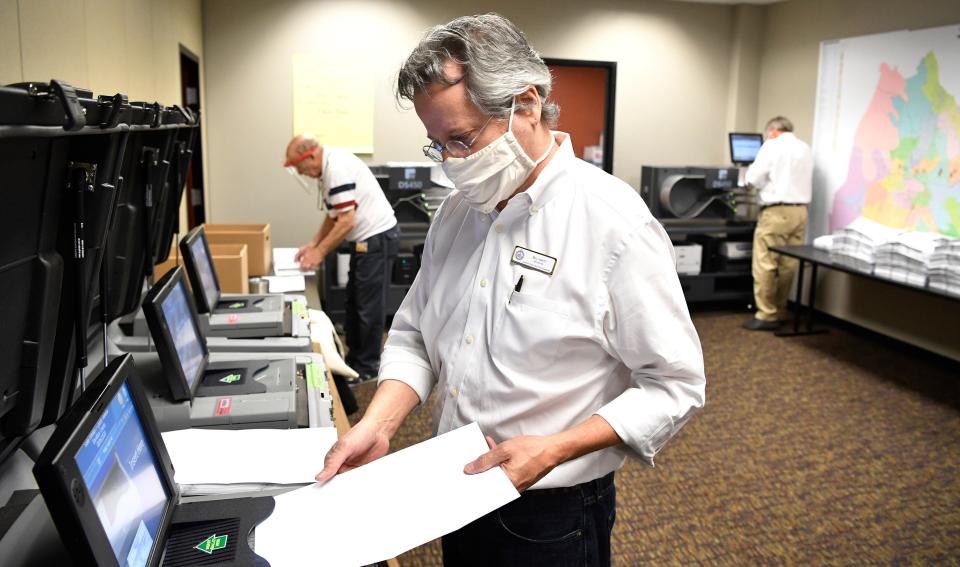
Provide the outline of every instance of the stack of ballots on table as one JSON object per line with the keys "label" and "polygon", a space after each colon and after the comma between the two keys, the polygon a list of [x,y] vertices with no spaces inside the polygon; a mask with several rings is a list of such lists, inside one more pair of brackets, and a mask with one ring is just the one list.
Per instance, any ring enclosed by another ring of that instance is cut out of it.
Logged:
{"label": "stack of ballots on table", "polygon": [[870,273],[874,270],[877,248],[897,236],[901,231],[862,217],[859,217],[846,227],[834,233],[830,252],[832,261]]}
{"label": "stack of ballots on table", "polygon": [[956,295],[960,295],[960,240],[951,238],[944,238],[937,245],[930,257],[928,270],[929,278],[929,287],[935,289]]}
{"label": "stack of ballots on table", "polygon": [[890,240],[876,247],[874,275],[895,281],[920,286],[926,285],[928,273],[929,261],[939,243],[943,241],[945,237],[937,233],[921,232],[901,232]]}

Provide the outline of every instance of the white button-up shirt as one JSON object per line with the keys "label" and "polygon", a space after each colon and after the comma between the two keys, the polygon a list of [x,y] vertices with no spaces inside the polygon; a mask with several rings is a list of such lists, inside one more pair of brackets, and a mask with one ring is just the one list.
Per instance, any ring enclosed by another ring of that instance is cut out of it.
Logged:
{"label": "white button-up shirt", "polygon": [[803,204],[810,203],[812,192],[812,179],[813,161],[810,147],[790,132],[784,132],[775,138],[767,140],[761,147],[753,164],[751,164],[744,176],[748,184],[759,189],[760,204],[786,203]]}
{"label": "white button-up shirt", "polygon": [[[654,455],[704,401],[705,381],[701,348],[678,281],[672,245],[662,226],[653,218],[637,193],[630,186],[574,156],[568,135],[555,132],[560,147],[531,188],[513,197],[502,212],[485,215],[469,207],[456,191],[443,203],[428,233],[418,275],[393,321],[381,360],[380,380],[393,379],[409,384],[423,402],[436,384],[441,392],[433,411],[435,434],[477,421],[482,431],[498,443],[522,435],[550,435],[566,430],[597,414],[611,425],[625,444],[597,451],[558,466],[532,488],[570,486],[598,478],[620,467],[630,451],[652,465]],[[515,262],[514,247],[518,246],[557,259],[552,276]],[[521,291],[514,290],[523,275]]]}

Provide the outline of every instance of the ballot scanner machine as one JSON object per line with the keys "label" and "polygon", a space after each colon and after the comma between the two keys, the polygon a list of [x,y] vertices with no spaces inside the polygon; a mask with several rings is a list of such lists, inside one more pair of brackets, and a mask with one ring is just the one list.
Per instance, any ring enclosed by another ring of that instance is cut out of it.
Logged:
{"label": "ballot scanner machine", "polygon": [[[310,327],[305,296],[284,294],[244,295],[222,294],[202,227],[196,227],[179,243],[185,265],[180,269],[186,271],[198,311],[204,313],[197,318],[209,352],[312,352]],[[110,341],[122,352],[147,352],[153,349],[150,332],[142,310],[131,316],[111,323],[107,331]]]}
{"label": "ballot scanner machine", "polygon": [[[144,297],[143,310],[156,348],[154,352],[133,353],[159,426],[164,431],[191,427],[240,428],[290,428],[305,424],[312,427],[333,426],[332,400],[322,356],[310,353],[289,354],[267,353],[209,353],[180,266],[167,273]],[[306,400],[306,404],[298,404],[298,395]]]}
{"label": "ballot scanner machine", "polygon": [[199,312],[204,314],[204,321],[210,335],[237,338],[285,336],[309,336],[309,321],[306,311],[306,296],[291,294],[222,294],[203,226],[193,228],[181,241],[180,248]]}
{"label": "ballot scanner machine", "polygon": [[252,542],[254,527],[270,515],[275,505],[272,496],[248,497],[181,503],[179,487],[174,481],[174,470],[139,380],[131,354],[113,360],[64,417],[37,460],[33,472],[59,537],[46,542],[51,554],[62,545],[71,565],[136,566],[220,564],[227,565],[270,565],[254,553]]}

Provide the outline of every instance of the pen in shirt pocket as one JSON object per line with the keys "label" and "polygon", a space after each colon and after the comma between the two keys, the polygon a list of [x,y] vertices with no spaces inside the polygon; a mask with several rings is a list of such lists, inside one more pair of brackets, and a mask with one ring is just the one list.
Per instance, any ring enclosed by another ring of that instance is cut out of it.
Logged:
{"label": "pen in shirt pocket", "polygon": [[[520,276],[514,288],[514,293],[519,293],[521,290],[523,282],[523,275],[520,275]],[[512,293],[508,299],[508,303],[512,303]]]}

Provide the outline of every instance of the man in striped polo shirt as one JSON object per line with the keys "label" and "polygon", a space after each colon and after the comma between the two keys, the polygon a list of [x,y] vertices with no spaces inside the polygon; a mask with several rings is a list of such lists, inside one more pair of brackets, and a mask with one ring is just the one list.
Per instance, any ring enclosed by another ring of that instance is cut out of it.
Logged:
{"label": "man in striped polo shirt", "polygon": [[399,249],[399,230],[393,210],[372,172],[359,158],[345,150],[321,145],[309,133],[293,137],[287,148],[285,165],[303,176],[316,179],[326,215],[315,237],[300,248],[296,256],[302,269],[316,269],[327,255],[336,251],[344,241],[348,242],[351,256],[347,293],[345,330],[349,352],[345,361],[361,375],[356,382],[374,379],[378,374],[386,308],[393,263]]}

